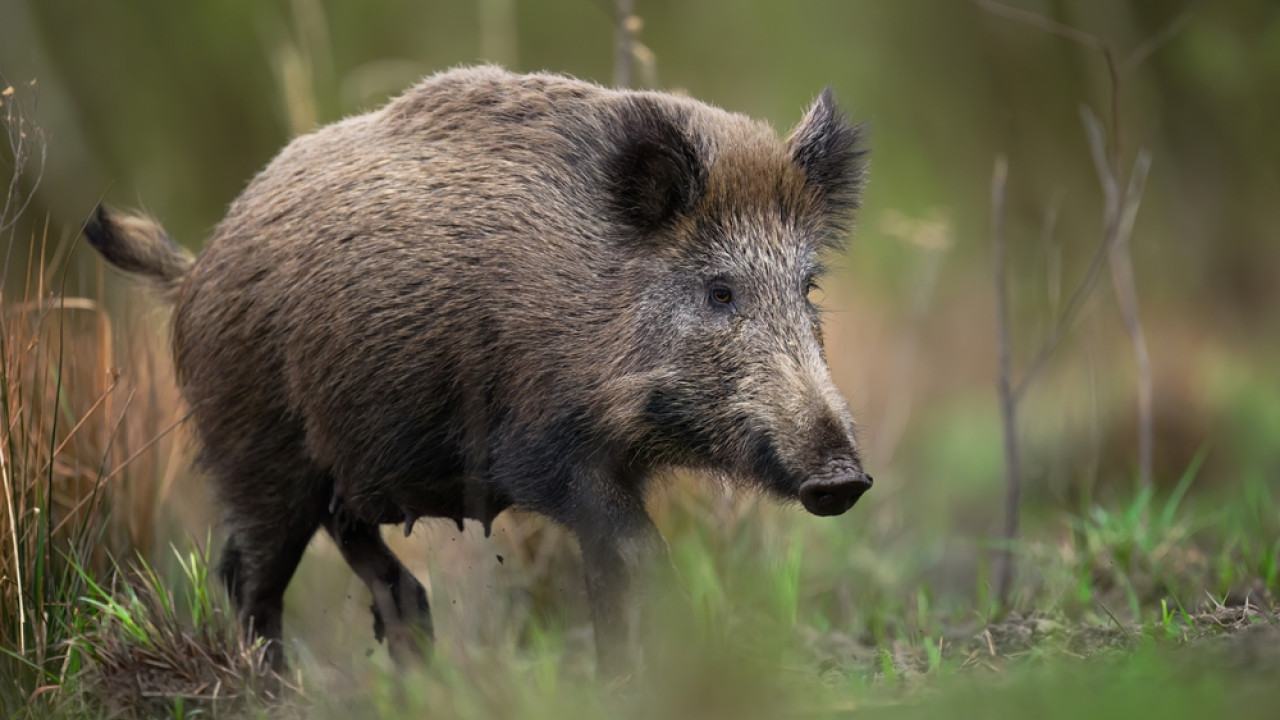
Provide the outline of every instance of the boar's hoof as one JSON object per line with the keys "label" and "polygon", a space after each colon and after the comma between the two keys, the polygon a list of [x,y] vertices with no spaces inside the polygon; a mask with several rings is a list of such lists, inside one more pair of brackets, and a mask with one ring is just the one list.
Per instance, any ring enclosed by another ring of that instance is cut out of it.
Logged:
{"label": "boar's hoof", "polygon": [[872,487],[872,477],[850,466],[844,466],[832,472],[822,474],[811,477],[802,483],[799,490],[801,502],[807,511],[817,516],[832,516],[842,514],[852,507],[865,491]]}

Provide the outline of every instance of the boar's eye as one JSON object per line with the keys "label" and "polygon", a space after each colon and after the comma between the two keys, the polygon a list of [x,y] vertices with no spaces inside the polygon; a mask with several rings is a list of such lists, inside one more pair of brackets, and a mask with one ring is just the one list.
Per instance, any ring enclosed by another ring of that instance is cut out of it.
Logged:
{"label": "boar's eye", "polygon": [[814,292],[821,292],[821,287],[816,276],[811,275],[805,278],[803,293],[806,301],[810,306],[814,306]]}
{"label": "boar's eye", "polygon": [[710,296],[713,302],[718,305],[727,306],[731,305],[733,301],[733,293],[729,287],[722,285],[717,285],[712,287]]}

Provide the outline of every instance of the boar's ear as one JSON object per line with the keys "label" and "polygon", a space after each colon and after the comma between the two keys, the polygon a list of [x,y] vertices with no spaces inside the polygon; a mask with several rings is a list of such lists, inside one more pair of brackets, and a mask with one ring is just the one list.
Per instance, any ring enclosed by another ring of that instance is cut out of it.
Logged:
{"label": "boar's ear", "polygon": [[866,152],[861,145],[861,128],[849,124],[834,99],[831,89],[827,87],[813,104],[804,118],[787,139],[787,147],[793,161],[804,172],[808,184],[818,193],[830,213],[841,214],[857,208],[860,201]]}
{"label": "boar's ear", "polygon": [[618,115],[613,153],[606,167],[610,203],[623,223],[645,234],[659,230],[680,213],[686,212],[694,206],[704,187],[706,171],[697,149],[685,131],[677,124],[679,120],[674,111],[663,107],[650,98],[634,95],[621,105]]}

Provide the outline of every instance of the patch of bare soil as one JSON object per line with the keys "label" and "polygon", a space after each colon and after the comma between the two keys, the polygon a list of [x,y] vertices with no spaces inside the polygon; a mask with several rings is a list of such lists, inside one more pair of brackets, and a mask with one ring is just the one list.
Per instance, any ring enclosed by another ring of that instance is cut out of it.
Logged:
{"label": "patch of bare soil", "polygon": [[1192,615],[1179,615],[1166,627],[1149,628],[1121,624],[1113,618],[1105,624],[1076,622],[1036,613],[1012,613],[981,628],[955,627],[939,639],[892,641],[883,645],[839,632],[821,633],[811,629],[802,630],[802,639],[823,674],[838,676],[859,675],[881,681],[890,678],[907,684],[923,678],[940,661],[964,671],[1002,672],[1010,663],[1033,662],[1049,658],[1087,658],[1104,653],[1124,653],[1149,643],[1169,647],[1184,661],[1243,671],[1280,672],[1280,616],[1275,608],[1264,608],[1247,602],[1237,607],[1217,606]]}
{"label": "patch of bare soil", "polygon": [[1280,615],[1276,609],[1269,611],[1246,604],[1239,607],[1223,607],[1193,617],[1190,638],[1182,648],[1180,655],[1189,662],[1202,663],[1207,667],[1239,673],[1262,673],[1272,675],[1280,672]]}

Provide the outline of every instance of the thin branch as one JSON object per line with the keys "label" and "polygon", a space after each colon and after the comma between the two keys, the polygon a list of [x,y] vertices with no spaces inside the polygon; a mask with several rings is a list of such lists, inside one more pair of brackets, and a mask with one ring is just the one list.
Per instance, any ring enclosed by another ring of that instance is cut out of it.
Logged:
{"label": "thin branch", "polygon": [[1135,163],[1134,171],[1123,206],[1120,211],[1116,239],[1111,247],[1110,266],[1113,286],[1123,325],[1133,347],[1137,372],[1138,395],[1139,488],[1148,488],[1152,486],[1153,466],[1153,382],[1149,353],[1138,307],[1138,298],[1129,241],[1150,164],[1150,155],[1142,151]]}
{"label": "thin branch", "polygon": [[[1028,25],[1099,51],[1110,52],[1106,42],[1096,36],[1043,15],[1013,7],[991,0],[974,0],[975,4],[993,14]],[[1135,70],[1153,54],[1179,32],[1189,21],[1191,12],[1201,0],[1191,0],[1176,17],[1160,31],[1147,39],[1129,53],[1114,75],[1126,76]]]}
{"label": "thin branch", "polygon": [[1143,149],[1136,159],[1125,197],[1118,229],[1118,236],[1126,246],[1136,220],[1136,215],[1141,203],[1151,163],[1151,155]]}
{"label": "thin branch", "polygon": [[1104,45],[1102,50],[1110,79],[1111,140],[1110,167],[1118,185],[1121,172],[1122,127],[1120,109],[1120,97],[1121,77],[1119,69],[1110,48]]}
{"label": "thin branch", "polygon": [[[1015,402],[1019,402],[1075,323],[1094,287],[1117,239],[1122,226],[1117,182],[1109,168],[1101,124],[1087,107],[1081,107],[1081,114],[1092,155],[1104,196],[1104,237],[1094,252],[1083,279],[1073,292],[1062,315],[1015,385],[1013,392]],[[1136,191],[1140,195],[1145,182],[1145,170],[1137,187],[1132,182],[1138,179],[1135,167],[1135,177],[1131,178],[1130,194]]]}
{"label": "thin branch", "polygon": [[1113,204],[1118,203],[1118,186],[1109,166],[1101,123],[1088,107],[1083,104],[1080,108],[1081,118],[1086,134],[1091,154],[1103,193],[1105,204],[1104,215],[1110,216],[1114,209]]}
{"label": "thin branch", "polygon": [[1122,62],[1118,62],[1110,45],[1098,37],[1040,14],[1016,8],[991,0],[974,0],[975,4],[990,13],[1031,26],[1101,52],[1106,64],[1110,81],[1111,139],[1111,165],[1117,178],[1123,178],[1120,161],[1123,156],[1122,127],[1120,120],[1120,101],[1122,81],[1181,30],[1188,23],[1192,10],[1199,4],[1199,0],[1191,0],[1174,19],[1159,32],[1147,39],[1129,53]]}
{"label": "thin branch", "polygon": [[1013,390],[1015,402],[1020,402],[1025,395],[1029,387],[1046,365],[1067,333],[1074,325],[1107,261],[1109,244],[1104,240],[1097,248],[1086,271],[1085,277],[1073,292],[1065,309],[1047,339],[1025,369]]}
{"label": "thin branch", "polygon": [[1047,32],[1102,51],[1106,46],[1100,38],[1042,15],[989,0],[975,0],[976,4],[988,12],[1035,27]]}
{"label": "thin branch", "polygon": [[1125,60],[1122,67],[1122,74],[1127,75],[1131,73],[1186,26],[1190,19],[1191,11],[1200,4],[1200,0],[1191,0],[1176,17],[1159,32],[1146,40],[1133,50]]}
{"label": "thin branch", "polygon": [[1068,304],[1020,379],[1012,388],[1006,289],[1004,214],[1007,163],[1003,155],[997,158],[992,187],[992,236],[995,260],[997,324],[999,348],[999,386],[1004,435],[1007,486],[1005,540],[998,578],[998,596],[1002,604],[1006,601],[1012,577],[1011,544],[1018,532],[1018,498],[1021,482],[1017,469],[1016,406],[1073,325],[1096,285],[1103,266],[1109,262],[1117,303],[1127,333],[1133,343],[1139,378],[1139,443],[1141,487],[1150,488],[1152,468],[1152,385],[1149,355],[1137,308],[1137,297],[1129,241],[1151,163],[1149,154],[1140,151],[1123,197],[1120,188],[1126,184],[1122,162],[1121,81],[1186,24],[1194,0],[1164,29],[1135,48],[1122,63],[1118,63],[1109,45],[1095,36],[1049,18],[989,0],[973,0],[979,7],[999,16],[1018,21],[1102,52],[1110,80],[1110,139],[1109,148],[1102,125],[1087,107],[1080,109],[1087,139],[1104,197],[1103,238],[1094,253],[1083,279],[1073,292]]}
{"label": "thin branch", "polygon": [[991,228],[995,289],[995,304],[999,361],[998,386],[1003,431],[1006,487],[1004,546],[1001,551],[997,573],[997,599],[1002,606],[1006,606],[1013,576],[1013,558],[1011,546],[1018,534],[1021,482],[1019,470],[1016,428],[1016,400],[1012,388],[1011,350],[1008,314],[1005,221],[1006,192],[1008,167],[1006,158],[1001,154],[995,161],[991,189]]}
{"label": "thin branch", "polygon": [[109,482],[141,455],[184,422],[193,414],[194,409],[188,411],[164,428],[129,456],[103,478],[102,482]]}
{"label": "thin branch", "polygon": [[[43,130],[30,122],[29,117],[34,114],[34,108],[28,109],[16,89],[0,73],[0,103],[5,109],[3,120],[9,148],[8,154],[12,161],[11,176],[6,190],[4,206],[0,213],[0,233],[13,229],[35,197],[42,181],[47,158],[47,147]],[[39,160],[33,173],[27,173],[33,147],[39,150]],[[25,173],[31,177],[31,186],[24,191],[21,181]],[[12,241],[6,253],[5,269],[7,275],[8,257],[13,245]],[[36,85],[33,80],[27,87],[35,89]]]}

